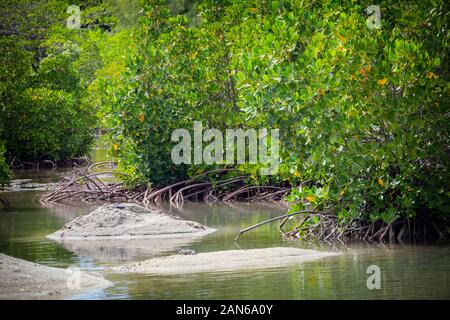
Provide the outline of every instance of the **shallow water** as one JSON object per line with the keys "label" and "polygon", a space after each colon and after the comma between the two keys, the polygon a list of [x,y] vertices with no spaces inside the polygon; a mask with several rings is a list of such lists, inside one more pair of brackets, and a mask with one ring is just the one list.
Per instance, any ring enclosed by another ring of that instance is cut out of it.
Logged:
{"label": "shallow water", "polygon": [[[99,291],[72,297],[76,299],[450,299],[450,245],[386,245],[378,244],[330,245],[308,244],[282,239],[275,224],[269,224],[243,235],[237,243],[234,238],[240,229],[284,212],[284,208],[259,204],[219,204],[213,205],[186,203],[182,210],[165,208],[171,214],[195,221],[217,229],[217,232],[191,243],[159,243],[155,252],[154,243],[140,242],[129,243],[125,241],[116,243],[63,245],[45,237],[75,217],[90,212],[96,206],[84,205],[69,206],[63,205],[44,207],[38,201],[41,191],[26,190],[2,193],[11,203],[11,209],[0,212],[0,252],[46,265],[64,268],[75,265],[83,269],[101,274],[114,283],[112,287]],[[307,263],[293,267],[246,271],[164,276],[116,273],[108,271],[108,267],[124,262],[141,260],[157,255],[166,255],[183,248],[191,248],[199,252],[243,248],[261,248],[274,246],[292,246],[341,252],[341,255]],[[24,171],[14,173],[14,179],[30,179],[34,183],[50,183],[58,180],[63,171],[55,170],[42,170],[38,172]],[[366,283],[368,276],[366,270],[369,265],[378,265],[381,271],[381,289],[368,290]]]}

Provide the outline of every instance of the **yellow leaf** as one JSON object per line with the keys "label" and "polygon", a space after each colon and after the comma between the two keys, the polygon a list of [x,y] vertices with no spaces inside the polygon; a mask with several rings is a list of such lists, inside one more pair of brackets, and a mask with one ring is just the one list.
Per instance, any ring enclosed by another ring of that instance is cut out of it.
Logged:
{"label": "yellow leaf", "polygon": [[140,114],[139,117],[140,122],[144,122],[145,120],[145,115],[144,114]]}
{"label": "yellow leaf", "polygon": [[112,145],[114,150],[117,151],[119,147],[117,144],[114,144]]}
{"label": "yellow leaf", "polygon": [[343,194],[345,193],[343,189],[340,193],[340,196],[345,195]]}
{"label": "yellow leaf", "polygon": [[311,202],[312,202],[317,198],[313,195],[308,195],[307,197],[306,195],[306,199]]}
{"label": "yellow leaf", "polygon": [[366,76],[366,72],[370,72],[372,70],[372,66],[370,65],[365,65],[367,66],[363,66],[359,71],[359,72],[362,76]]}
{"label": "yellow leaf", "polygon": [[377,81],[378,85],[383,86],[387,83],[388,79],[386,78],[382,79],[381,79]]}
{"label": "yellow leaf", "polygon": [[343,36],[342,35],[338,35],[339,39],[343,42],[346,42],[346,38]]}
{"label": "yellow leaf", "polygon": [[378,180],[378,184],[381,186],[384,186],[384,182],[380,177]]}
{"label": "yellow leaf", "polygon": [[295,177],[299,177],[300,176],[300,172],[296,170],[293,174]]}
{"label": "yellow leaf", "polygon": [[427,78],[432,79],[437,77],[437,75],[432,72],[428,72],[427,74]]}

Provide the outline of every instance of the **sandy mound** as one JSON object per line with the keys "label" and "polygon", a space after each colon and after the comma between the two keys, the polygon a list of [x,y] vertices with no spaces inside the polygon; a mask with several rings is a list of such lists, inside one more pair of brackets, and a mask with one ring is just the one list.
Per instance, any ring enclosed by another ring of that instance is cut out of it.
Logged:
{"label": "sandy mound", "polygon": [[195,254],[197,255],[176,255],[149,259],[145,261],[132,264],[128,264],[113,268],[116,271],[124,271],[141,273],[164,274],[180,274],[206,272],[218,272],[248,269],[253,269],[274,268],[300,264],[309,261],[337,255],[336,253],[322,252],[311,250],[282,247],[244,250],[230,250]]}
{"label": "sandy mound", "polygon": [[82,271],[80,273],[80,288],[69,287],[67,283],[70,274],[64,269],[49,267],[19,259],[2,254],[0,254],[0,299],[60,299],[84,293],[91,290],[98,290],[103,289],[111,285],[112,283],[100,277],[95,276]]}
{"label": "sandy mound", "polygon": [[122,203],[101,206],[90,214],[78,217],[66,224],[63,228],[52,234],[46,237],[57,240],[83,239],[87,240],[92,239],[122,239],[145,238],[162,238],[189,237],[207,234],[216,231],[196,222],[177,219],[156,210],[150,210],[136,204]]}

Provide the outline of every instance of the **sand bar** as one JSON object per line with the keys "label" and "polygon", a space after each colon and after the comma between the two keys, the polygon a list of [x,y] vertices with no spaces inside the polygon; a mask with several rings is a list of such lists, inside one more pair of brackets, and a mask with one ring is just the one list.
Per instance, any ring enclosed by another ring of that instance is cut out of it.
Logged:
{"label": "sand bar", "polygon": [[[93,275],[83,271],[75,274],[76,269],[69,271],[65,269],[49,267],[9,256],[0,253],[0,300],[7,299],[62,299],[81,294],[94,290],[100,290],[108,287],[113,284],[104,278]],[[71,280],[69,276],[80,274],[79,281]],[[76,284],[79,283],[79,288]]]}
{"label": "sand bar", "polygon": [[174,255],[149,259],[138,263],[126,264],[113,268],[113,271],[160,274],[179,274],[209,272],[219,272],[239,270],[248,270],[283,267],[299,265],[305,262],[338,255],[335,253],[287,247],[276,247],[274,248],[239,250],[229,250],[194,254],[196,255]]}

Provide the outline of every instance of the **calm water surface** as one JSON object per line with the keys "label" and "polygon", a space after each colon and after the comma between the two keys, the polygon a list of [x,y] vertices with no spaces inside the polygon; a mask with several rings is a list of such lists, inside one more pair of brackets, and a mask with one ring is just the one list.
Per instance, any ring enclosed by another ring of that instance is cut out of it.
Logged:
{"label": "calm water surface", "polygon": [[[0,213],[0,252],[20,258],[50,266],[63,268],[76,265],[86,270],[103,275],[115,284],[111,288],[73,297],[77,299],[450,299],[450,245],[385,245],[379,244],[331,245],[308,244],[282,239],[275,224],[269,224],[244,235],[235,243],[234,238],[240,229],[268,218],[284,213],[284,209],[276,206],[252,204],[213,205],[186,203],[182,210],[166,208],[167,212],[183,218],[193,220],[217,229],[217,232],[193,242],[180,241],[176,242],[143,240],[129,242],[123,241],[91,243],[60,244],[45,237],[75,217],[90,212],[96,206],[84,205],[71,206],[63,205],[44,207],[38,201],[41,191],[26,190],[2,192],[11,203],[11,209]],[[115,273],[109,271],[108,267],[125,262],[142,260],[154,256],[171,254],[182,248],[191,248],[199,252],[233,249],[262,248],[275,246],[292,246],[341,252],[341,255],[292,267],[247,271],[211,273],[167,276]],[[15,172],[14,179],[29,179],[37,183],[50,183],[59,180],[64,171],[54,170],[29,171]],[[381,290],[369,290],[366,285],[368,265],[377,264],[381,270]]]}

